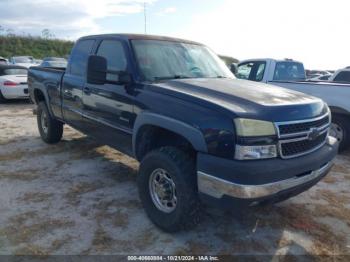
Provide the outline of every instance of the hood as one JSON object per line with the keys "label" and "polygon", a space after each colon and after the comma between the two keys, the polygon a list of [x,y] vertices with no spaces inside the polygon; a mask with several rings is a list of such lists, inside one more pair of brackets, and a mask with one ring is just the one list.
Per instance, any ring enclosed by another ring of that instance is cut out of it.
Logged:
{"label": "hood", "polygon": [[187,100],[193,98],[201,103],[208,102],[213,106],[219,107],[240,117],[244,117],[272,121],[287,121],[311,118],[321,115],[327,110],[323,101],[317,98],[298,92],[283,88],[261,83],[244,80],[230,79],[218,79],[188,79],[172,80],[156,84],[161,90],[170,94]]}

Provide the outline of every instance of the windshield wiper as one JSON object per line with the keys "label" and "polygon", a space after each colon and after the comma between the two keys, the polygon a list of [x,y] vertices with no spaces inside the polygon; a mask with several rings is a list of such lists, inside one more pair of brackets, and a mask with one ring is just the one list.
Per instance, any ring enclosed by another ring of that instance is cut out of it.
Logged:
{"label": "windshield wiper", "polygon": [[160,80],[164,80],[179,79],[184,79],[191,78],[191,77],[183,75],[175,75],[171,76],[168,76],[154,77],[154,80],[158,81]]}

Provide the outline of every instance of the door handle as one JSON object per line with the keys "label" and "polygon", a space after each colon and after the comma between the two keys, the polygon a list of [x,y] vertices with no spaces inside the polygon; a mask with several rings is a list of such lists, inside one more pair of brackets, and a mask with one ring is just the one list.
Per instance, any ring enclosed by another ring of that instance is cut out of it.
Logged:
{"label": "door handle", "polygon": [[91,89],[89,87],[85,87],[84,86],[83,91],[85,94],[90,94],[91,93]]}

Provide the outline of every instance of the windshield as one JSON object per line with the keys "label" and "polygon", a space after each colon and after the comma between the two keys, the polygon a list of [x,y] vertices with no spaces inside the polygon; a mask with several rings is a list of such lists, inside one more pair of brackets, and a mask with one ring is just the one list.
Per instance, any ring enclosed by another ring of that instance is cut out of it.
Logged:
{"label": "windshield", "polygon": [[65,58],[53,57],[48,57],[43,59],[44,62],[49,61],[57,61],[64,62],[67,60]]}
{"label": "windshield", "polygon": [[303,64],[296,62],[277,62],[276,65],[274,75],[274,80],[281,81],[291,81],[304,80],[306,79],[305,74],[305,72]]}
{"label": "windshield", "polygon": [[43,67],[57,67],[66,68],[67,66],[67,62],[63,61],[45,61],[40,65]]}
{"label": "windshield", "polygon": [[25,69],[17,68],[17,69],[15,68],[13,69],[6,69],[3,71],[3,75],[27,75],[27,70]]}
{"label": "windshield", "polygon": [[137,62],[142,73],[146,80],[151,81],[180,78],[233,78],[234,77],[223,61],[218,58],[211,50],[204,46],[200,45],[169,41],[149,40],[133,40],[132,42],[136,55]]}
{"label": "windshield", "polygon": [[15,63],[32,63],[33,61],[33,59],[28,57],[14,57],[13,60]]}

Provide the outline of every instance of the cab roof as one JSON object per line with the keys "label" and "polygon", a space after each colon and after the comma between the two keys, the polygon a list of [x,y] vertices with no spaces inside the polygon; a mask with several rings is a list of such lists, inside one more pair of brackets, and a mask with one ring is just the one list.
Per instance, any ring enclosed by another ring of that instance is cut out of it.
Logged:
{"label": "cab roof", "polygon": [[114,37],[122,39],[127,41],[130,40],[150,40],[167,41],[178,42],[192,44],[201,45],[203,44],[194,41],[177,38],[155,35],[135,34],[102,34],[98,35],[92,35],[86,36],[79,38],[79,40],[86,39],[97,39],[112,38]]}

